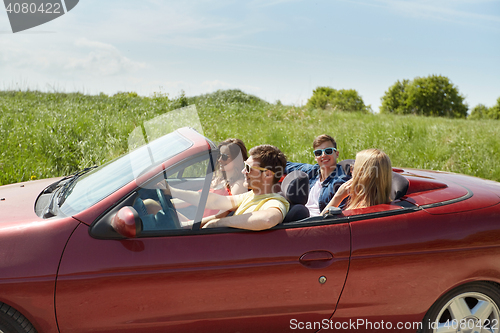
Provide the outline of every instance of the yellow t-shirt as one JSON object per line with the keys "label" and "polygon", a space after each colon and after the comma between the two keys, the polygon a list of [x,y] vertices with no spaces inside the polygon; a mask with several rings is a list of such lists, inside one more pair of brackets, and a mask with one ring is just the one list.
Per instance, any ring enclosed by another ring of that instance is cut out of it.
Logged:
{"label": "yellow t-shirt", "polygon": [[288,201],[282,196],[278,194],[274,193],[258,195],[255,195],[253,191],[248,192],[243,194],[233,196],[235,203],[238,207],[234,215],[240,215],[257,211],[265,210],[269,208],[275,208],[279,209],[284,219],[288,211],[290,206]]}

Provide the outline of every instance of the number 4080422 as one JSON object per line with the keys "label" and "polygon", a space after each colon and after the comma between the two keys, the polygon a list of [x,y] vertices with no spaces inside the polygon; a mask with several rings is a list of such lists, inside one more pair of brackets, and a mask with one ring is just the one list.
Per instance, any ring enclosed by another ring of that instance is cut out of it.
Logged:
{"label": "number 4080422", "polygon": [[39,6],[35,3],[11,3],[6,7],[7,13],[17,13],[15,14],[21,13],[25,14],[29,13],[33,14],[37,13],[52,14],[61,14],[61,7],[60,3],[41,3]]}

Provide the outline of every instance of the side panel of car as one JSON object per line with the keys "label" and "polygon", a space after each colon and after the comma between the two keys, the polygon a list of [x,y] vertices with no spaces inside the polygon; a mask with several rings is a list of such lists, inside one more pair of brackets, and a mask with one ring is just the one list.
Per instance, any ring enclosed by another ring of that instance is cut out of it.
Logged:
{"label": "side panel of car", "polygon": [[[429,205],[433,208],[427,211],[437,214],[455,213],[489,207],[500,203],[500,183],[464,175],[424,170],[418,170],[408,169],[410,176],[406,176],[410,184],[405,200],[409,202],[425,208]],[[448,187],[440,189],[419,191],[418,186],[426,187],[425,182],[437,182],[446,183]],[[434,204],[440,209],[435,210]],[[454,204],[449,201],[457,200]],[[467,200],[463,199],[467,196]]]}
{"label": "side panel of car", "polygon": [[[389,322],[394,328],[399,322],[410,332],[416,332],[415,328],[435,301],[446,292],[464,283],[481,280],[500,282],[500,266],[498,259],[500,252],[500,234],[499,211],[497,205],[483,210],[464,212],[457,214],[431,215],[424,211],[390,217],[352,222],[352,255],[348,279],[336,312],[333,318],[337,322],[344,322],[348,319],[374,323]],[[356,327],[356,331],[370,331],[366,326]]]}
{"label": "side panel of car", "polygon": [[[488,207],[494,206],[500,203],[500,198],[492,192],[481,187],[480,185],[468,184],[467,187],[469,193],[473,193],[469,199],[456,202],[448,204],[444,206],[426,205],[422,207],[429,213],[438,215],[443,214],[454,214],[467,211],[476,210]],[[483,180],[477,180],[480,182]]]}
{"label": "side panel of car", "polygon": [[0,227],[0,260],[2,264],[2,269],[0,273],[0,301],[16,309],[28,319],[39,332],[58,332],[54,310],[54,296],[56,275],[61,255],[69,237],[79,223],[71,217],[62,219],[50,220]]}
{"label": "side panel of car", "polygon": [[98,240],[90,237],[87,228],[82,225],[70,240],[63,257],[57,283],[56,303],[60,332],[100,331],[105,332],[171,331],[176,332],[222,332],[289,331],[292,320],[303,321],[331,317],[346,278],[350,248],[350,231],[348,223],[315,227],[283,229],[260,232],[234,232],[119,240]]}

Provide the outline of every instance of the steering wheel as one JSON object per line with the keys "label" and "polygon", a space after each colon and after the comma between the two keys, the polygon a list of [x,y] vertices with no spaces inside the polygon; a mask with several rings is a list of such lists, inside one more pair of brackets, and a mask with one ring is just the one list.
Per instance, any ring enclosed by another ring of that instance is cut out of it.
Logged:
{"label": "steering wheel", "polygon": [[140,216],[143,216],[148,214],[147,209],[142,199],[138,196],[137,196],[134,201],[133,205],[132,205],[135,210],[137,211]]}
{"label": "steering wheel", "polygon": [[[165,194],[163,190],[161,189],[156,189],[157,194],[163,211],[169,222],[172,222],[174,228],[177,229],[181,229],[181,225],[175,208],[171,202],[172,196],[170,195]],[[167,188],[168,190],[168,184],[166,184]]]}

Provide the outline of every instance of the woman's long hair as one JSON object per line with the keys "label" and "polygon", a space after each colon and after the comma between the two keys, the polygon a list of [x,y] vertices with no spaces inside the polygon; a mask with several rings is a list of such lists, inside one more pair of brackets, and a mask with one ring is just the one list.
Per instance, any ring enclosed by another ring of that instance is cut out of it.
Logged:
{"label": "woman's long hair", "polygon": [[392,168],[390,158],[381,150],[372,148],[357,153],[353,171],[353,180],[351,185],[349,202],[346,209],[353,209],[367,207],[379,204],[387,203],[391,201],[390,197],[392,185]]}
{"label": "woman's long hair", "polygon": [[[244,166],[243,162],[248,159],[248,154],[247,149],[243,141],[239,139],[233,138],[229,138],[219,143],[218,147],[219,151],[222,146],[228,146],[229,151],[231,160],[236,162],[236,158],[240,165],[234,165],[236,171],[242,170]],[[240,172],[235,173],[234,179],[228,179],[225,171],[221,171],[217,166],[216,174],[212,182],[212,185],[215,186],[222,183],[227,189],[230,189],[230,185],[234,184],[238,180],[244,178],[244,175]]]}

